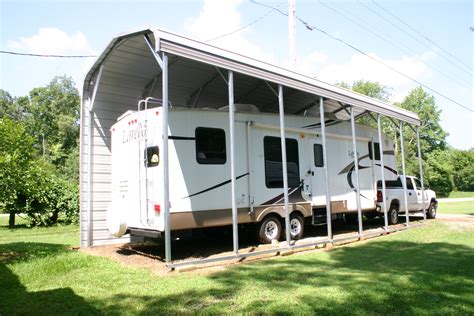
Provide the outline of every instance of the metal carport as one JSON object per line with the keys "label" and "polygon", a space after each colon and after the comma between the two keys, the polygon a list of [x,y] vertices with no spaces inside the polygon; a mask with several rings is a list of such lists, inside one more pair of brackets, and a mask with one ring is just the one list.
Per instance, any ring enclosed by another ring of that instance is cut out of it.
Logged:
{"label": "metal carport", "polygon": [[[169,101],[175,106],[217,108],[229,104],[230,146],[230,175],[234,186],[233,124],[234,103],[248,103],[256,105],[261,112],[279,113],[281,137],[285,140],[284,113],[321,116],[321,137],[325,142],[325,125],[346,120],[352,122],[354,152],[357,152],[355,142],[355,119],[367,115],[378,121],[380,142],[380,116],[388,117],[403,130],[403,122],[407,124],[418,133],[420,122],[417,115],[408,111],[286,69],[155,28],[149,28],[120,35],[113,39],[96,61],[85,78],[81,111],[80,184],[80,223],[81,247],[128,241],[127,237],[118,239],[109,234],[106,227],[106,211],[111,195],[110,137],[109,130],[119,116],[128,110],[135,110],[139,101],[151,97],[162,99],[164,124],[167,128],[167,114]],[[162,160],[165,172],[163,197],[168,201],[167,156],[167,144],[165,141]],[[165,225],[166,258],[172,268],[171,257],[169,225]],[[238,247],[237,224],[234,220],[234,255],[239,256]],[[284,170],[286,222],[289,224],[286,174]],[[359,201],[359,236],[363,235],[362,220]],[[285,142],[282,140],[282,157],[284,169],[286,163]],[[358,156],[354,155],[357,188],[358,176]],[[327,242],[332,242],[331,223],[329,219]],[[164,203],[165,219],[169,211],[168,203]],[[166,138],[168,130],[164,127],[163,134]],[[324,113],[332,115],[324,120]],[[235,198],[232,209],[236,213]],[[326,213],[330,220],[330,206]],[[327,200],[331,199],[327,189]],[[285,246],[291,248],[291,243]]]}

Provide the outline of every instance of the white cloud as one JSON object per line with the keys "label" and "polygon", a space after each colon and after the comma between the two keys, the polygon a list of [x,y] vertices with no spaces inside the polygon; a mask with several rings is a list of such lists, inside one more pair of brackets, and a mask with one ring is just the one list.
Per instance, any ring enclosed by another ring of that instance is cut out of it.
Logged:
{"label": "white cloud", "polygon": [[28,53],[41,54],[72,54],[76,55],[85,54],[93,54],[94,50],[90,46],[86,38],[82,32],[77,32],[70,35],[63,31],[57,28],[53,28],[43,27],[38,30],[38,33],[30,37],[21,37],[15,41],[9,41],[7,44],[10,49]]}
{"label": "white cloud", "polygon": [[[362,54],[354,54],[348,63],[329,63],[317,68],[313,67],[314,72],[320,80],[332,83],[339,81],[343,81],[351,83],[356,80],[367,80],[379,82],[384,85],[394,88],[392,97],[392,101],[400,101],[417,84],[406,77],[397,73],[385,66]],[[374,58],[381,61],[400,72],[414,79],[418,79],[431,73],[426,65],[419,61],[420,60],[431,58],[431,54],[425,54],[418,58],[408,57],[404,56],[399,59],[383,59],[375,54],[369,54]]]}
{"label": "white cloud", "polygon": [[[184,28],[188,32],[194,37],[200,40],[205,41],[218,37],[225,34],[233,32],[242,27],[241,20],[241,16],[238,10],[239,5],[242,3],[242,0],[231,0],[227,1],[217,0],[204,0],[204,5],[198,17],[186,21]],[[267,62],[276,63],[276,59],[275,55],[266,51],[258,45],[246,38],[251,29],[245,29],[230,35],[208,42],[210,44]]]}

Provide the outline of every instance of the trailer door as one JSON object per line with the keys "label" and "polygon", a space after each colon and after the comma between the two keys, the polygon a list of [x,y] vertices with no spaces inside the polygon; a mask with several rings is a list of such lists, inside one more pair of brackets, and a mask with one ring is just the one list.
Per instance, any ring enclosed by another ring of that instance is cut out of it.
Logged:
{"label": "trailer door", "polygon": [[309,164],[305,179],[308,179],[311,185],[310,185],[312,205],[326,205],[325,186],[324,168],[323,153],[323,148],[321,143],[319,139],[313,138],[308,138],[308,160]]}

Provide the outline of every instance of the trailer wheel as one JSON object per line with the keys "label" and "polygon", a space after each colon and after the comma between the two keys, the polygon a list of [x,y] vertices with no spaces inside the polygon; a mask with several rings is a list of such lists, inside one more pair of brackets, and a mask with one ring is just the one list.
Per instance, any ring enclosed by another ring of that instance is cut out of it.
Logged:
{"label": "trailer wheel", "polygon": [[302,238],[304,231],[304,219],[301,215],[294,213],[296,214],[291,214],[290,219],[290,235],[292,240],[298,240]]}
{"label": "trailer wheel", "polygon": [[427,210],[426,211],[426,215],[428,219],[435,219],[436,217],[437,208],[435,204],[436,203],[430,202],[430,204]]}
{"label": "trailer wheel", "polygon": [[269,215],[263,220],[258,224],[258,240],[262,243],[268,244],[272,242],[272,240],[279,240],[281,235],[281,225],[280,221],[277,217],[273,215]]}
{"label": "trailer wheel", "polygon": [[398,224],[398,207],[396,204],[392,204],[390,207],[390,208],[387,215],[388,215],[388,221],[389,225],[394,225]]}

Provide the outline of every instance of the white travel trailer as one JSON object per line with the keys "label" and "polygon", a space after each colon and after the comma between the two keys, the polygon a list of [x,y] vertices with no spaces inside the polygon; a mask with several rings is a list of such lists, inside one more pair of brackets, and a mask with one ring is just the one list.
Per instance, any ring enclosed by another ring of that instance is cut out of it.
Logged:
{"label": "white travel trailer", "polygon": [[[187,229],[232,225],[231,182],[228,172],[229,166],[229,141],[228,106],[218,110],[208,109],[170,108],[168,116],[169,132],[169,178],[170,228],[174,231]],[[108,226],[111,233],[119,237],[128,231],[136,235],[157,236],[164,231],[162,188],[163,169],[160,163],[160,155],[163,139],[162,131],[161,104],[153,108],[125,112],[111,128],[112,150],[112,201],[108,213]],[[280,238],[285,216],[283,193],[283,178],[279,120],[276,114],[262,113],[253,105],[237,104],[235,116],[236,180],[236,200],[239,224],[257,223],[258,238],[264,243]],[[326,193],[323,154],[319,120],[313,115],[307,116],[287,115],[286,120],[286,141],[291,237],[298,240],[302,235],[306,217],[315,224],[319,215],[326,219]],[[340,122],[326,127],[328,166],[332,216],[340,214],[357,214],[357,198],[355,186],[354,157],[350,123]],[[377,138],[377,131],[362,125],[357,125],[357,143],[359,162],[360,203],[362,211],[374,211],[377,206],[376,184],[381,179],[379,145]],[[397,179],[393,142],[384,136],[382,144],[385,164],[385,179]]]}

